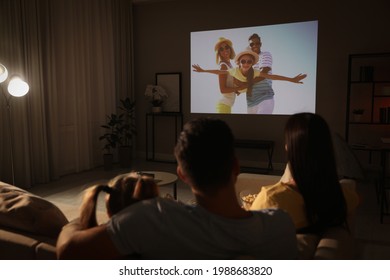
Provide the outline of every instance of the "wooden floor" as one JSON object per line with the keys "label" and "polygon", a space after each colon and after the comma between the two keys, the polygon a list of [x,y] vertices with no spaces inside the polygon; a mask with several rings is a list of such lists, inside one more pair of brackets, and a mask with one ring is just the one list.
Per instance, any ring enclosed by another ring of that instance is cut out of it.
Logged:
{"label": "wooden floor", "polygon": [[[390,216],[385,216],[383,223],[380,223],[379,205],[377,201],[374,187],[371,182],[358,182],[357,188],[361,199],[361,204],[357,210],[355,224],[352,229],[356,237],[358,250],[360,259],[372,260],[379,259],[390,260]],[[69,205],[75,209],[74,215],[77,216],[77,209],[81,202],[83,190],[95,183],[107,180],[112,178],[119,174],[129,172],[129,169],[116,168],[110,171],[105,171],[101,167],[93,170],[65,176],[53,183],[36,186],[29,190],[31,192],[46,198],[56,204],[62,205]],[[133,170],[140,171],[162,171],[176,173],[176,165],[171,163],[162,163],[140,160],[133,162]],[[177,185],[177,191],[178,199],[186,203],[193,201],[193,197],[189,187],[185,185],[182,181],[178,180]],[[172,186],[166,186],[161,188],[161,195],[173,194]],[[271,173],[279,175],[282,171],[275,171]],[[98,208],[104,212],[104,206],[100,205]]]}

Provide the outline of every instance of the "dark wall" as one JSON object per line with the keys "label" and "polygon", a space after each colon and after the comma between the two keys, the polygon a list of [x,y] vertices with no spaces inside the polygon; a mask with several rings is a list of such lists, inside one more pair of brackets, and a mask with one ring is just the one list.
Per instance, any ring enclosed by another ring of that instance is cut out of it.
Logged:
{"label": "dark wall", "polygon": [[[182,93],[184,120],[188,120],[201,114],[190,114],[190,32],[195,31],[241,27],[313,20],[319,20],[318,41],[317,101],[316,111],[326,119],[334,131],[344,135],[347,86],[348,55],[356,53],[390,52],[390,5],[388,0],[373,0],[369,2],[347,0],[341,1],[330,0],[326,1],[292,1],[288,0],[270,1],[248,0],[241,1],[221,0],[183,0],[134,5],[135,85],[137,101],[138,133],[137,150],[145,152],[145,113],[151,109],[143,96],[146,84],[154,83],[155,73],[162,72],[182,72]],[[281,163],[285,162],[283,150],[283,129],[287,116],[270,116],[220,115],[232,128],[237,138],[260,139],[271,139],[276,141],[274,162]]]}

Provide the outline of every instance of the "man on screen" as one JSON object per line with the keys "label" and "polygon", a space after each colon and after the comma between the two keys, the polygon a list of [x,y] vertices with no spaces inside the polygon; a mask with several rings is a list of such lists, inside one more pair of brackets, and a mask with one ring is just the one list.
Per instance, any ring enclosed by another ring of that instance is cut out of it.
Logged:
{"label": "man on screen", "polygon": [[271,209],[256,211],[246,211],[239,204],[236,196],[235,185],[239,169],[238,160],[235,155],[234,138],[231,130],[226,123],[221,120],[209,118],[200,118],[188,122],[181,133],[175,148],[175,156],[178,162],[177,171],[178,175],[191,189],[196,200],[196,205],[187,205],[175,200],[159,197],[141,201],[129,206],[113,216],[107,223],[83,231],[76,221],[65,226],[59,237],[57,244],[57,254],[59,258],[78,259],[112,259],[134,256],[146,259],[236,259],[244,256],[259,259],[293,259],[297,257],[297,244],[294,226],[288,214],[281,210]]}
{"label": "man on screen", "polygon": [[[257,84],[257,89],[254,95],[247,95],[248,114],[272,114],[274,107],[274,92],[272,88],[272,79],[265,79]],[[257,63],[252,68],[259,70],[263,73],[268,74],[272,74],[272,56],[270,52],[266,51],[261,51],[262,44],[260,36],[255,33],[248,38],[249,44],[248,49],[259,55],[259,59]]]}

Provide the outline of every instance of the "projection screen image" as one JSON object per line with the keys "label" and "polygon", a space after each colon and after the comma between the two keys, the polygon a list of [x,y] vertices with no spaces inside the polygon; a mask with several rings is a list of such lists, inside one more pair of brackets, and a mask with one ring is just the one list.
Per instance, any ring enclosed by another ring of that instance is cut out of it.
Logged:
{"label": "projection screen image", "polygon": [[191,113],[230,114],[251,114],[288,115],[300,112],[315,112],[316,92],[317,46],[318,21],[302,22],[240,28],[191,32]]}

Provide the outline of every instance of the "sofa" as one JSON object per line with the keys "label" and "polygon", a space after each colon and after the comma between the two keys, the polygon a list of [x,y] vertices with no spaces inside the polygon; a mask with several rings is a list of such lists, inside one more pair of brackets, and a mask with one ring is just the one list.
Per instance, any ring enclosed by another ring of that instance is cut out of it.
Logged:
{"label": "sofa", "polygon": [[[52,260],[56,259],[56,242],[62,227],[72,220],[78,217],[79,210],[78,206],[74,206],[61,203],[54,204],[43,198],[24,190],[0,181],[0,259],[14,260],[18,259],[31,260]],[[107,221],[108,217],[104,208],[96,210],[96,217],[98,222],[102,223]]]}
{"label": "sofa", "polygon": [[[353,234],[354,220],[354,216],[352,213],[348,218],[349,230],[341,227],[330,228],[321,236],[313,234],[297,234],[297,242],[300,259],[318,259],[327,260],[350,259],[357,259],[358,255],[356,249],[356,242]],[[236,194],[240,204],[240,192],[245,191],[256,195],[261,189],[261,187],[276,184],[281,178],[281,176],[246,173],[240,173],[237,179],[236,186]],[[342,187],[356,189],[356,181],[349,179],[342,179],[340,182]]]}
{"label": "sofa", "polygon": [[[21,259],[28,260],[52,260],[56,259],[56,255],[55,246],[58,235],[64,225],[69,222],[65,214],[57,206],[46,200],[27,191],[5,183],[0,181],[0,259],[13,260]],[[297,234],[297,244],[300,254],[300,259],[352,259],[356,258],[354,240],[351,234],[343,228],[334,228],[329,230],[324,235],[320,236],[308,234]],[[250,189],[254,192],[258,192],[262,186],[273,184],[280,180],[280,176],[265,175],[259,174],[241,173],[238,177],[236,188],[237,198],[242,190]],[[350,180],[343,180],[342,183],[344,187],[355,187],[354,181]]]}
{"label": "sofa", "polygon": [[38,259],[45,260],[56,259],[56,255],[55,246],[58,235],[64,225],[69,221],[59,208],[50,202],[42,198],[24,190],[8,184],[0,182],[0,259],[14,260],[18,259],[31,260]]}

